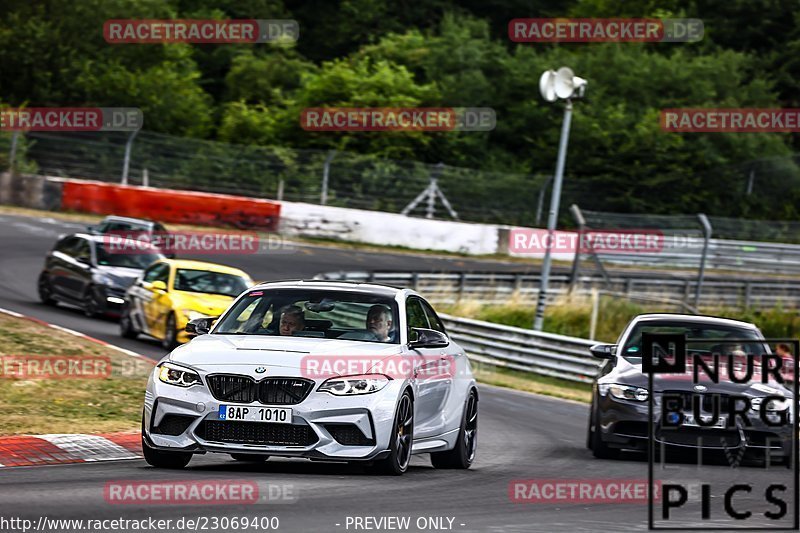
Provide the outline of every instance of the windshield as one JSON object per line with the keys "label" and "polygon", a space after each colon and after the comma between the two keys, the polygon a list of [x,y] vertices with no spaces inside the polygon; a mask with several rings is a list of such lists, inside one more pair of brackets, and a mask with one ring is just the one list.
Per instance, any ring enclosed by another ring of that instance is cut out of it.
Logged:
{"label": "windshield", "polygon": [[306,289],[275,289],[271,290],[255,290],[240,299],[223,318],[212,333],[219,334],[229,334],[313,337],[399,344],[397,305],[392,298],[368,294]]}
{"label": "windshield", "polygon": [[178,269],[175,276],[174,289],[180,291],[210,294],[215,294],[236,297],[249,287],[248,280],[238,275],[207,271],[187,269]]}
{"label": "windshield", "polygon": [[709,356],[715,353],[722,355],[733,354],[747,354],[760,355],[770,352],[763,342],[746,342],[747,339],[759,340],[763,338],[757,330],[750,328],[730,326],[715,324],[703,324],[683,322],[644,322],[635,326],[622,350],[622,355],[625,359],[634,364],[641,363],[642,347],[641,343],[642,333],[652,333],[685,335],[687,339],[692,340],[687,345],[687,351]]}
{"label": "windshield", "polygon": [[138,269],[144,269],[157,260],[162,258],[163,256],[155,252],[145,252],[138,248],[135,253],[128,251],[116,252],[108,250],[105,244],[101,243],[95,243],[95,249],[98,266],[103,266],[124,267]]}

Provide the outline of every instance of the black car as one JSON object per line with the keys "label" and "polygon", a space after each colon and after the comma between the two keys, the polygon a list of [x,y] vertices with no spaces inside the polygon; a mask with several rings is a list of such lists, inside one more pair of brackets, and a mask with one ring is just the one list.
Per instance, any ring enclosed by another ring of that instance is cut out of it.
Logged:
{"label": "black car", "polygon": [[[587,446],[597,458],[614,458],[623,450],[647,451],[650,433],[648,414],[650,394],[648,376],[642,369],[642,333],[676,334],[691,340],[686,343],[687,363],[684,373],[653,373],[653,435],[656,450],[690,450],[749,451],[763,459],[768,455],[773,462],[789,460],[792,446],[791,417],[793,398],[793,378],[785,375],[778,380],[769,372],[761,372],[762,364],[771,365],[770,348],[756,325],[724,318],[670,314],[646,314],[633,318],[614,345],[597,345],[590,348],[593,356],[606,360],[594,385],[587,436]],[[738,378],[746,375],[747,354],[753,355],[751,368],[758,369],[746,383],[736,383],[726,375],[729,360]],[[721,369],[718,380],[707,379],[704,364],[713,369],[715,356]],[[773,425],[766,423],[762,417],[761,404],[768,396],[784,398],[767,400],[763,413]],[[750,424],[734,412],[744,408]],[[735,424],[728,422],[728,413],[734,413]],[[753,406],[748,410],[743,396]],[[668,406],[662,418],[663,405]],[[699,377],[692,376],[696,369]]]}
{"label": "black car", "polygon": [[88,317],[105,314],[119,314],[124,302],[125,291],[140,275],[145,268],[155,261],[165,257],[156,250],[141,249],[141,243],[133,243],[124,253],[116,252],[105,237],[85,234],[73,234],[61,238],[47,255],[44,267],[38,279],[38,290],[41,301],[51,305],[61,302],[81,306]]}
{"label": "black car", "polygon": [[[139,239],[145,236],[152,237],[156,233],[162,241],[168,240],[169,234],[167,230],[160,222],[143,219],[113,215],[109,215],[96,225],[87,226],[87,233],[94,235],[100,235],[113,234],[122,235],[129,234]],[[170,258],[174,258],[175,254],[169,251],[159,250]]]}

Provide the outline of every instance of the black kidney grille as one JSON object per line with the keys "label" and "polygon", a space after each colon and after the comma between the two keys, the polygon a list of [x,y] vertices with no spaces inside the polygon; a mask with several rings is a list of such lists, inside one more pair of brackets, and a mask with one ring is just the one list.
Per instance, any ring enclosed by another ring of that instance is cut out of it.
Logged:
{"label": "black kidney grille", "polygon": [[205,440],[218,442],[240,444],[291,446],[309,446],[319,441],[316,433],[307,425],[302,425],[229,421],[220,421],[206,420],[199,425],[197,435]]}
{"label": "black kidney grille", "polygon": [[215,375],[207,377],[207,381],[212,395],[217,399],[223,401],[250,403],[255,401],[257,393],[256,382],[251,378],[247,376],[233,375]]}
{"label": "black kidney grille", "polygon": [[270,405],[292,405],[301,403],[308,395],[313,388],[314,382],[310,380],[294,378],[267,378],[259,382],[258,391],[258,402]]}
{"label": "black kidney grille", "polygon": [[269,405],[293,405],[301,403],[313,389],[314,384],[312,380],[297,378],[266,378],[257,382],[248,376],[236,375],[212,375],[207,378],[210,391],[215,398],[221,401],[251,403],[256,401]]}

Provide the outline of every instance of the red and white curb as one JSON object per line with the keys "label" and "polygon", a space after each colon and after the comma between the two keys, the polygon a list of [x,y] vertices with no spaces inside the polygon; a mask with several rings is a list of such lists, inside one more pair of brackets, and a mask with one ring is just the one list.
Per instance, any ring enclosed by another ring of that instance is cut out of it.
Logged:
{"label": "red and white curb", "polygon": [[[98,435],[80,434],[55,434],[0,437],[0,467],[29,466],[137,459],[142,458],[141,445],[141,437],[139,431]],[[31,321],[104,346],[129,356],[142,359],[150,363],[155,364],[152,360],[142,355],[73,330],[56,325],[6,309],[0,308],[0,313]]]}
{"label": "red and white curb", "polygon": [[155,364],[154,361],[140,354],[114,345],[87,335],[83,333],[67,328],[46,322],[42,320],[15,312],[4,308],[0,308],[0,313],[5,314],[26,320],[39,324],[43,326],[58,330],[63,332],[104,346],[130,356],[142,359],[151,363]]}
{"label": "red and white curb", "polygon": [[137,459],[141,458],[141,436],[139,432],[128,432],[99,435],[77,434],[49,434],[45,435],[0,437],[0,467],[29,466]]}

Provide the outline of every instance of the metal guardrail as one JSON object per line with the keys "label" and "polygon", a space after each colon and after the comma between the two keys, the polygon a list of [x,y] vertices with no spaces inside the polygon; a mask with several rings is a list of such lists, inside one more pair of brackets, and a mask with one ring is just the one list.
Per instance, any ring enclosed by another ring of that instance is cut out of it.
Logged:
{"label": "metal guardrail", "polygon": [[[434,303],[447,305],[469,300],[473,300],[488,304],[506,304],[514,296],[524,301],[535,302],[538,295],[540,277],[534,274],[504,273],[434,273],[412,272],[328,272],[316,276],[321,279],[342,280],[369,282],[412,288],[422,293]],[[769,309],[780,306],[786,309],[800,309],[800,282],[789,280],[726,279],[721,277],[707,277],[703,284],[699,307],[714,308],[744,308]],[[593,288],[633,299],[675,300],[677,310],[684,304],[693,303],[697,279],[683,279],[636,272],[628,276],[614,275],[607,279],[601,276],[580,276],[575,286],[578,293],[590,293]],[[560,274],[551,276],[547,299],[552,300],[569,292],[570,275]]]}
{"label": "metal guardrail", "polygon": [[598,372],[600,363],[590,355],[588,348],[595,342],[584,339],[540,332],[497,324],[440,314],[446,328],[455,341],[464,348],[469,358],[477,362],[524,372],[529,372],[579,382],[591,383]]}
{"label": "metal guardrail", "polygon": [[[709,244],[706,268],[711,269],[754,272],[761,272],[775,274],[800,274],[800,244],[784,244],[754,241],[710,239]],[[658,253],[618,253],[596,254],[604,264],[620,264],[659,267],[675,266],[685,268],[698,268],[701,258],[700,240],[684,246],[667,248]]]}

